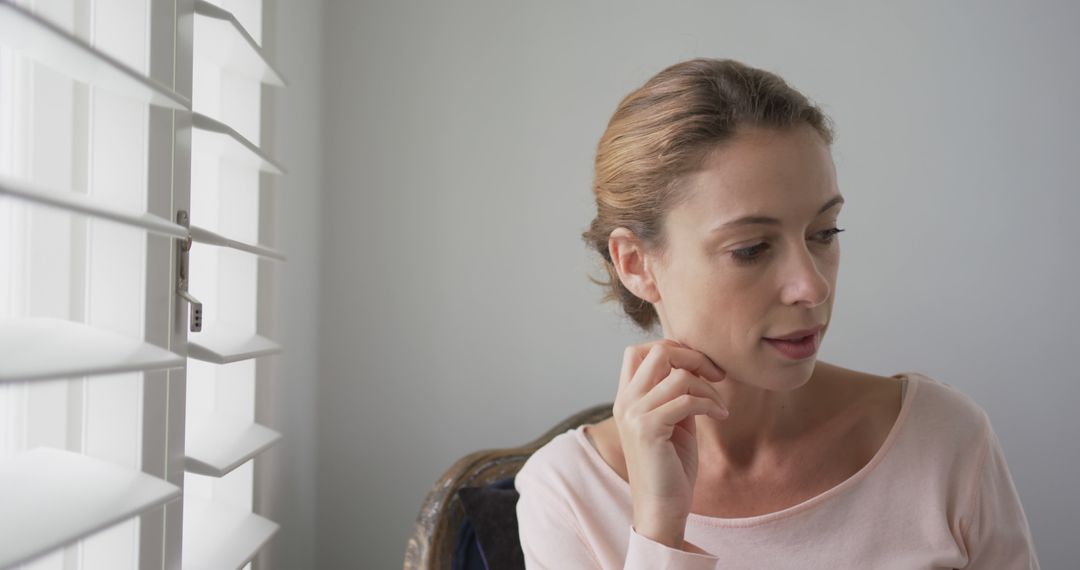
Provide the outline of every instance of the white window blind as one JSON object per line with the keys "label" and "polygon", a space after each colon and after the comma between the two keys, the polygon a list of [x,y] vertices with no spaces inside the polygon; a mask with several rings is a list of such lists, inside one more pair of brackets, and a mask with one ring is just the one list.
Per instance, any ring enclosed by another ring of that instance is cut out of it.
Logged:
{"label": "white window blind", "polygon": [[279,527],[253,511],[254,458],[280,440],[280,434],[255,422],[256,359],[282,351],[279,345],[259,332],[259,288],[275,275],[259,265],[284,262],[285,256],[258,239],[273,232],[259,226],[260,208],[272,208],[264,177],[284,174],[280,165],[259,147],[263,87],[285,85],[260,48],[262,0],[206,2],[199,0],[0,0],[0,569],[244,568]]}

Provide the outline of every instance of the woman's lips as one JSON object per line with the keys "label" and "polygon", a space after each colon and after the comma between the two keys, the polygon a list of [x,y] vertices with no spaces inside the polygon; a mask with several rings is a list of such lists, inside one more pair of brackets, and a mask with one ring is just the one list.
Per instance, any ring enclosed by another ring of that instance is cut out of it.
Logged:
{"label": "woman's lips", "polygon": [[795,360],[805,359],[816,353],[820,334],[820,330],[816,333],[808,336],[796,341],[787,341],[765,338],[764,340],[787,358]]}
{"label": "woman's lips", "polygon": [[797,330],[790,333],[784,334],[777,337],[764,337],[771,340],[799,341],[803,339],[807,336],[819,333],[823,329],[825,325],[817,325],[817,326],[809,328]]}

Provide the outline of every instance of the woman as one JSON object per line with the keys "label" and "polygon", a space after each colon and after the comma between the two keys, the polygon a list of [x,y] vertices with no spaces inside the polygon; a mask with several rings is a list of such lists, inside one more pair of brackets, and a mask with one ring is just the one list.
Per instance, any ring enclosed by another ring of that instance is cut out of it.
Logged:
{"label": "woman", "polygon": [[528,568],[587,568],[829,568],[1039,568],[1026,518],[988,416],[973,400],[947,385],[912,371],[883,378],[814,359],[830,323],[840,256],[837,221],[844,200],[837,188],[830,121],[816,106],[773,74],[729,60],[694,59],[665,69],[622,100],[598,145],[594,189],[599,213],[583,238],[603,256],[611,281],[600,283],[642,330],[662,327],[662,340],[626,348],[611,419],[561,434],[535,453],[517,475],[519,533]]}

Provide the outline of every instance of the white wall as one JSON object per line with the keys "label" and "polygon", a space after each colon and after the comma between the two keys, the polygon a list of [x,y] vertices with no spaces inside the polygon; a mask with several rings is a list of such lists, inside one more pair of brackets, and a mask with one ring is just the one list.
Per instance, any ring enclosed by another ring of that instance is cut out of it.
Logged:
{"label": "white wall", "polygon": [[598,267],[578,237],[593,216],[590,188],[594,148],[619,99],[665,66],[696,56],[729,57],[777,72],[822,105],[838,125],[834,153],[846,206],[841,217],[843,256],[834,315],[820,359],[878,374],[918,370],[963,390],[987,410],[1006,450],[1044,568],[1068,567],[1080,514],[1077,401],[1080,304],[1077,300],[1080,151],[1080,39],[1075,33],[1080,5],[1068,2],[1000,3],[713,2],[653,3],[603,2],[333,2],[325,5],[322,261],[320,288],[292,292],[302,304],[319,297],[318,492],[318,568],[398,568],[416,512],[427,489],[454,459],[476,449],[522,444],[578,408],[613,399],[623,346],[644,340],[610,308],[596,305],[600,292],[585,277]]}

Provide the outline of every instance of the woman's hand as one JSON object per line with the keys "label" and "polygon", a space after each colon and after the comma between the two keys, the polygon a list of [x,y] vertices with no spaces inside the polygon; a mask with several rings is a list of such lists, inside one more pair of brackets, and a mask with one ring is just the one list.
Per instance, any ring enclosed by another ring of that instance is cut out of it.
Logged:
{"label": "woman's hand", "polygon": [[673,548],[684,549],[685,525],[691,506],[698,465],[695,416],[705,414],[717,419],[726,419],[728,412],[712,382],[722,381],[727,376],[707,356],[676,341],[664,339],[658,341],[626,347],[613,413],[626,463],[633,505],[634,528],[637,533]]}

